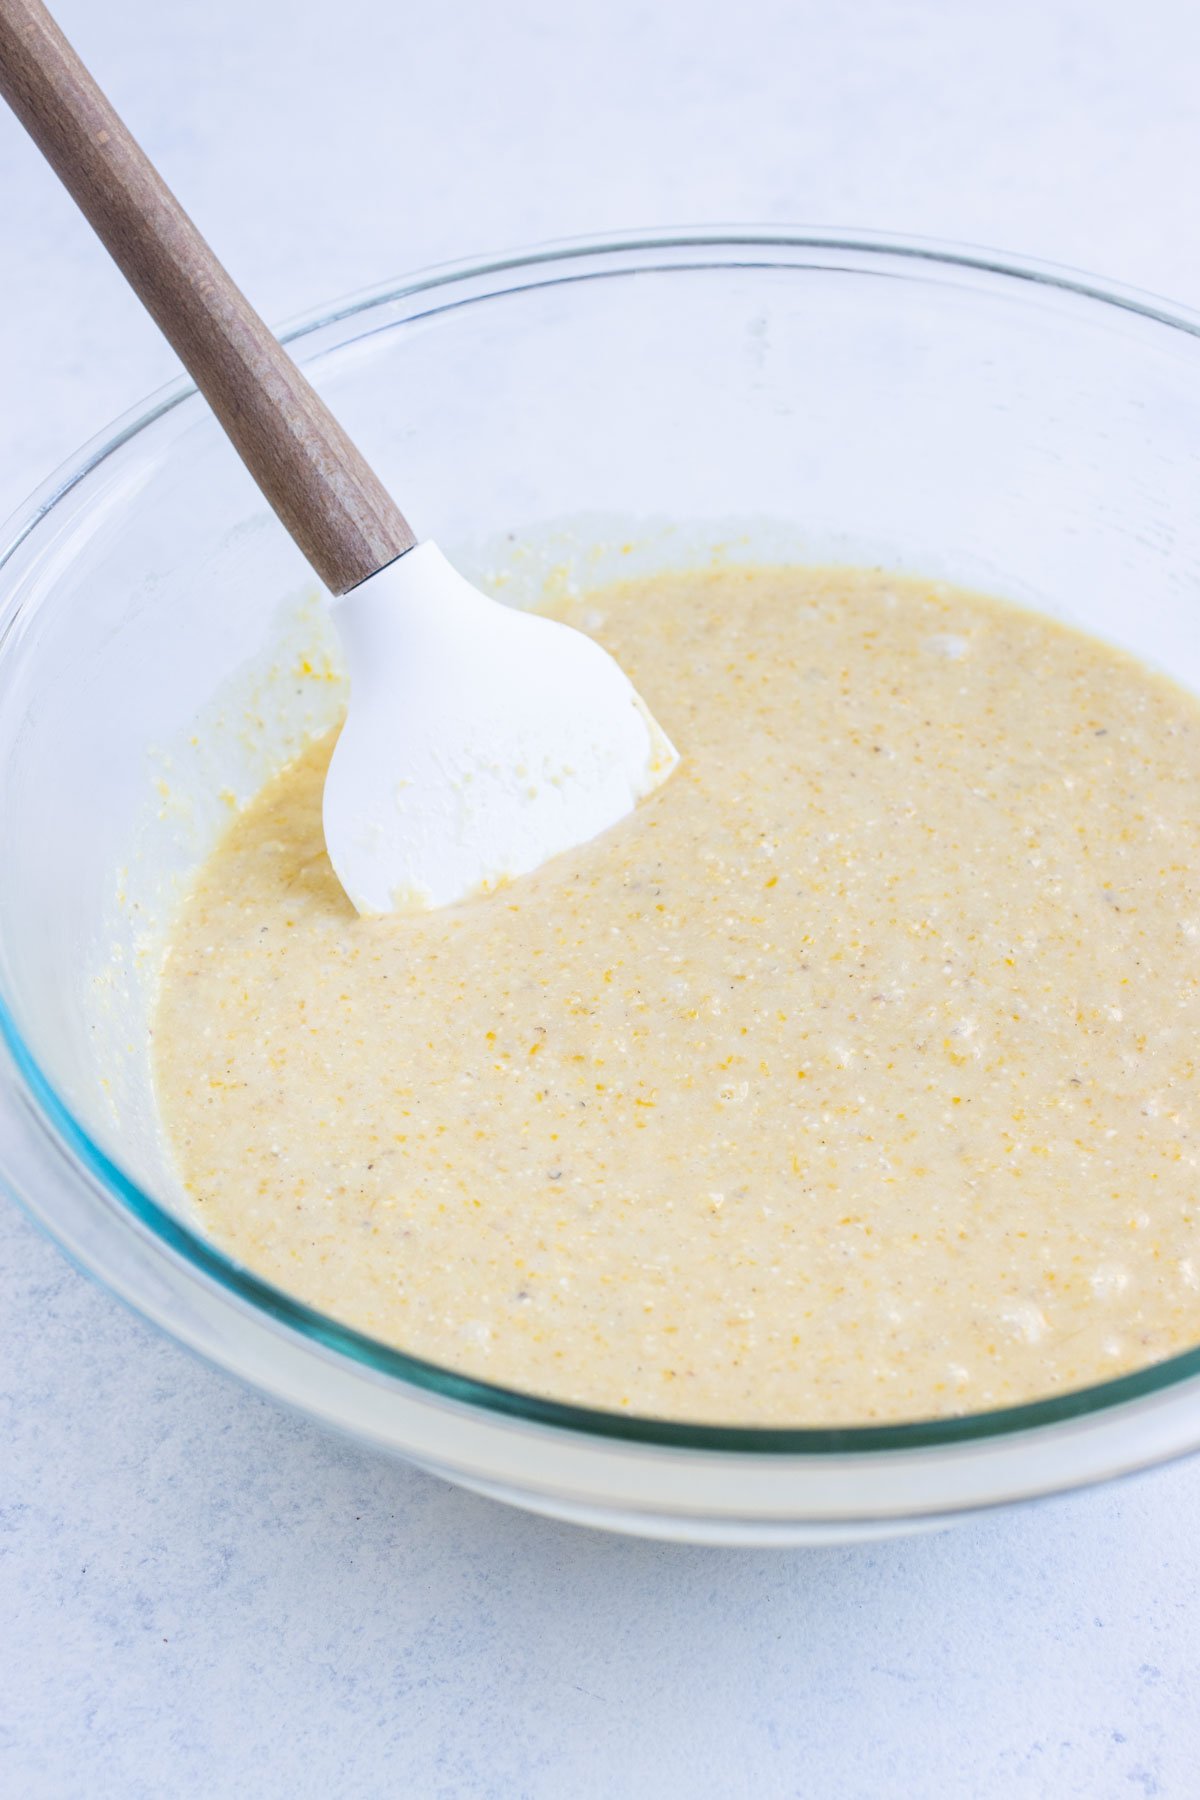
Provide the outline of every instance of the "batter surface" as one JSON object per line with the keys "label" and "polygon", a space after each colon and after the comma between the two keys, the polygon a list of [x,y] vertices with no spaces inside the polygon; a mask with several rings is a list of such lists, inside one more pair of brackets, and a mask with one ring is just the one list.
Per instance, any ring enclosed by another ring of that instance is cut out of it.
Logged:
{"label": "batter surface", "polygon": [[320,804],[328,741],[285,770],[232,825],[183,907],[165,967],[154,1042],[160,1110],[185,1181],[213,1238],[271,1281],[382,1340],[486,1379],[600,1407],[718,1422],[795,1424],[909,1419],[1009,1404],[1118,1374],[1200,1339],[1200,703],[1121,654],[1035,615],[952,588],[863,572],[761,567],[609,587],[562,611],[612,650],[684,756],[676,775],[615,832],[489,897],[437,914],[360,921],[338,888],[323,850]]}

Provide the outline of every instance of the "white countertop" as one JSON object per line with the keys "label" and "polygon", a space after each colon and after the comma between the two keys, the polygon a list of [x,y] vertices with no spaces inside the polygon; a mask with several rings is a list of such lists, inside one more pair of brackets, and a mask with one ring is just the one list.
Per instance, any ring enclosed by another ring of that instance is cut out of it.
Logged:
{"label": "white countertop", "polygon": [[[522,1516],[342,1445],[190,1359],[81,1277],[10,1206],[0,1203],[0,1789],[15,1800],[299,1795],[679,1800],[1182,1796],[1200,1793],[1200,1464],[930,1538],[827,1552],[717,1552],[628,1542]],[[1200,305],[1200,235],[1192,189],[1200,158],[1200,11],[1191,0],[855,0],[691,0],[445,0],[431,5],[309,0],[60,0],[59,16],[220,253],[273,321],[426,262],[575,231],[715,219],[857,224],[952,236],[1072,262]],[[84,439],[174,371],[172,358],[11,120],[0,117],[0,215],[6,240],[0,301],[0,515]]]}

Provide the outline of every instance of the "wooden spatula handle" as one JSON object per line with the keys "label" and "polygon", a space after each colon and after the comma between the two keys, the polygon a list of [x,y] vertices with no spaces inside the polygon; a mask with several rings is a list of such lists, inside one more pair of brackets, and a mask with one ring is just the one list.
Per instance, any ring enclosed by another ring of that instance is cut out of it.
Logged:
{"label": "wooden spatula handle", "polygon": [[393,500],[312,387],[227,274],[108,102],[39,0],[0,0],[0,91],[50,162],[194,378],[264,494],[321,579],[335,594],[346,591],[413,546],[416,537]]}

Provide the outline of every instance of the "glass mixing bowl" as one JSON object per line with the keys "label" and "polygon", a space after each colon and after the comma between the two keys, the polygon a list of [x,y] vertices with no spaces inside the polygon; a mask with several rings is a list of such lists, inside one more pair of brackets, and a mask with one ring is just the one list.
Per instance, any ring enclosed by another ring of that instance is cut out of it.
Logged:
{"label": "glass mixing bowl", "polygon": [[[290,346],[422,530],[470,563],[470,544],[531,541],[571,519],[576,546],[618,534],[660,543],[665,561],[721,539],[728,555],[779,554],[876,561],[971,582],[1067,616],[1200,687],[1200,321],[1179,309],[1058,270],[949,247],[816,230],[691,230],[560,246],[432,272],[337,306],[293,330]],[[5,1182],[76,1260],[144,1314],[211,1360],[333,1426],[466,1485],[544,1512],[657,1536],[749,1543],[822,1541],[913,1530],[1142,1467],[1200,1446],[1200,1349],[1125,1378],[1016,1409],[899,1426],[782,1430],[704,1427],[573,1408],[484,1384],[384,1347],[270,1288],[192,1229],[171,1188],[144,1075],[146,1020],[105,1031],[95,999],[109,950],[137,989],[135,934],[113,940],[113,897],[154,785],[147,752],[205,717],[215,693],[264,653],[280,597],[305,586],[305,569],[190,387],[178,383],[122,421],[43,488],[5,532],[0,571],[0,1154]],[[258,722],[269,740],[271,699],[262,689]],[[114,1111],[111,1080],[119,1064],[125,1093]],[[673,547],[664,520],[688,527]]]}

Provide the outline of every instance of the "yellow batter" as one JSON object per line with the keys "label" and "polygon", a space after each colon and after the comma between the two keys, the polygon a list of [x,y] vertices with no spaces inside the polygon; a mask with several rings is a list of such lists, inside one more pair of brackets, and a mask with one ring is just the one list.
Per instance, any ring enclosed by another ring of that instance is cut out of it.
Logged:
{"label": "yellow batter", "polygon": [[944,586],[855,571],[763,567],[629,583],[591,595],[572,612],[613,651],[685,758],[677,774],[615,832],[493,895],[438,914],[360,921],[337,888],[322,846],[320,799],[328,741],[282,773],[234,823],[184,905],[165,967],[155,1038],[160,1109],[184,1177],[215,1240],[278,1285],[381,1339],[489,1380],[606,1408],[710,1421],[796,1423],[898,1420],[999,1406],[1119,1374],[1200,1339],[1200,703],[1128,658],[1035,615]]}

